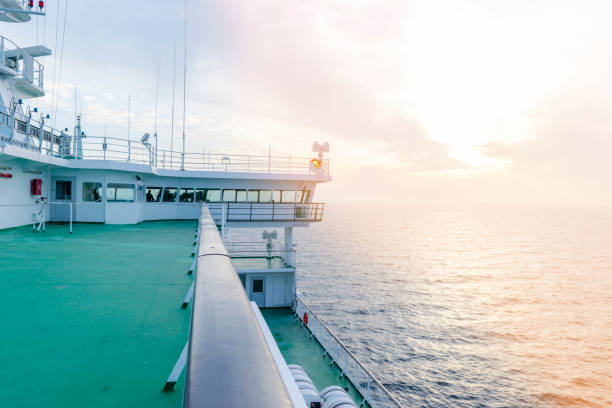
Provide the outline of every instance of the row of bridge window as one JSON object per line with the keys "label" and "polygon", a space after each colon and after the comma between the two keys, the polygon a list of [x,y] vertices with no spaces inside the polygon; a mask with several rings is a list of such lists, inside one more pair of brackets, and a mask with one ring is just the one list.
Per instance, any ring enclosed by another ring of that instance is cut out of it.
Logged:
{"label": "row of bridge window", "polygon": [[[150,203],[161,202],[183,202],[187,203],[198,202],[232,202],[255,203],[299,203],[308,202],[310,198],[310,190],[262,190],[228,189],[187,188],[165,187],[157,187],[151,186],[145,188],[145,201]],[[113,202],[133,202],[136,198],[135,184],[108,183],[106,189],[106,201]],[[83,202],[102,202],[102,184],[95,182],[85,182],[83,186]],[[56,197],[61,200],[68,197]]]}

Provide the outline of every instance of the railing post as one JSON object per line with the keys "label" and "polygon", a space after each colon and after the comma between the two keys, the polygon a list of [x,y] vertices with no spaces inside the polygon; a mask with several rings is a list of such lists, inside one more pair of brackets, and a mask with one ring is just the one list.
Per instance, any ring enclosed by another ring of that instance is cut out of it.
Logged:
{"label": "railing post", "polygon": [[128,140],[128,155],[127,162],[130,163],[131,159],[131,140]]}

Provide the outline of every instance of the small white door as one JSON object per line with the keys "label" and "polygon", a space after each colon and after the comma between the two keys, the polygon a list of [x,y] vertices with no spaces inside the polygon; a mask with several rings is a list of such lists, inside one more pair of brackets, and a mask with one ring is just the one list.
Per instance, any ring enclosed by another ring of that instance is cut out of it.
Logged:
{"label": "small white door", "polygon": [[285,285],[286,280],[284,276],[277,276],[270,278],[269,287],[272,293],[272,302],[271,306],[286,306]]}
{"label": "small white door", "polygon": [[254,301],[260,307],[265,307],[265,279],[262,277],[254,277],[251,281],[251,301]]}

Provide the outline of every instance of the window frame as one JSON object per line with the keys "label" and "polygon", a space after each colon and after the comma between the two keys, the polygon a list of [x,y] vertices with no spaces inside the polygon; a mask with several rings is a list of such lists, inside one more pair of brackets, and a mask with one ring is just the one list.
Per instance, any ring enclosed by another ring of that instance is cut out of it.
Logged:
{"label": "window frame", "polygon": [[[176,203],[178,199],[178,194],[179,188],[177,187],[164,187],[162,194],[162,198],[161,202],[164,203]],[[174,191],[174,200],[172,201],[166,201],[165,199],[166,195],[166,191],[173,189]]]}
{"label": "window frame", "polygon": [[[72,201],[72,180],[56,180],[55,187],[55,200],[66,201]],[[69,186],[66,197],[63,193],[65,192],[65,188],[58,189],[58,185],[69,185]],[[58,193],[62,193],[61,197],[62,198],[58,197]]]}
{"label": "window frame", "polygon": [[[145,202],[150,203],[157,203],[161,202],[162,195],[163,191],[163,187],[148,186],[146,187],[145,188]],[[157,200],[152,201],[148,201],[147,196],[146,196],[149,189],[159,189],[159,192],[157,196]]]}
{"label": "window frame", "polygon": [[[192,187],[182,187],[179,189],[178,196],[178,202],[181,203],[194,203],[195,201],[195,193],[196,189]],[[183,190],[191,190],[191,201],[183,201],[181,198],[183,194]]]}
{"label": "window frame", "polygon": [[[247,193],[246,202],[249,203],[258,203],[259,201],[260,190],[248,190]],[[255,200],[253,200],[250,198],[250,194],[253,193],[255,194]]]}
{"label": "window frame", "polygon": [[[103,184],[100,182],[87,182],[87,181],[82,183],[82,198],[83,202],[94,203],[99,202],[97,203],[103,202],[104,195],[103,192]],[[96,186],[93,191],[95,191],[95,188],[98,188],[99,200],[90,200],[86,199],[85,195],[86,191],[86,185],[96,185]]]}
{"label": "window frame", "polygon": [[[121,202],[126,203],[135,202],[136,196],[135,184],[125,183],[107,183],[106,188],[106,202]],[[117,189],[120,188],[127,189],[131,189],[132,193],[132,200],[116,200],[117,193]],[[111,195],[109,190],[114,189],[114,195]],[[110,198],[114,196],[113,200]]]}
{"label": "window frame", "polygon": [[[194,191],[194,201],[195,203],[199,203],[206,202],[207,194],[208,189],[204,188],[195,188]],[[202,200],[198,200],[198,194],[199,192],[203,192],[203,196]]]}
{"label": "window frame", "polygon": [[[206,189],[206,194],[205,199],[207,203],[217,203],[222,202],[222,190],[220,189]],[[209,200],[209,193],[216,193],[214,192],[218,193],[218,198],[220,199],[213,201],[214,200]]]}
{"label": "window frame", "polygon": [[[272,198],[273,198],[272,190],[258,190],[259,192],[259,196],[258,203],[271,203],[273,202]],[[262,192],[267,193],[269,193],[269,200],[267,201],[263,201],[261,200],[262,194]]]}
{"label": "window frame", "polygon": [[[235,189],[223,189],[222,191],[221,202],[236,202],[237,190]],[[226,200],[226,192],[228,193],[233,192],[233,200]]]}

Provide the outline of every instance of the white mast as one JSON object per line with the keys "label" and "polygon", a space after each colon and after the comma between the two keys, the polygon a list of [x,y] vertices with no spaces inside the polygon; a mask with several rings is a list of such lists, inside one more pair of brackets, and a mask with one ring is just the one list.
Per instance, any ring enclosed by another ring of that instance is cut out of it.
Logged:
{"label": "white mast", "polygon": [[176,72],[176,41],[175,39],[174,48],[174,58],[173,79],[172,84],[173,88],[172,97],[172,107],[171,130],[171,142],[170,163],[170,168],[172,168],[173,160],[173,152],[174,130],[175,107],[175,94]]}
{"label": "white mast", "polygon": [[161,63],[158,63],[157,77],[156,86],[155,109],[155,117],[154,121],[155,125],[155,156],[154,163],[155,167],[157,167],[158,159],[158,131],[157,124],[158,104],[159,82],[160,71],[161,67]]}
{"label": "white mast", "polygon": [[128,141],[130,141],[130,129],[131,111],[131,96],[132,95],[128,94],[128,126],[127,130],[128,136]]}
{"label": "white mast", "polygon": [[185,13],[184,41],[185,48],[184,53],[184,88],[183,92],[184,96],[183,105],[183,124],[182,145],[181,166],[181,170],[184,170],[185,154],[185,132],[186,110],[186,90],[187,68],[187,0],[184,1]]}

